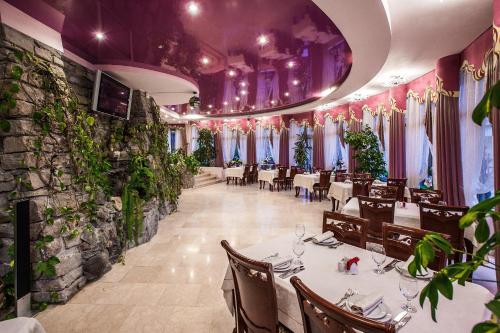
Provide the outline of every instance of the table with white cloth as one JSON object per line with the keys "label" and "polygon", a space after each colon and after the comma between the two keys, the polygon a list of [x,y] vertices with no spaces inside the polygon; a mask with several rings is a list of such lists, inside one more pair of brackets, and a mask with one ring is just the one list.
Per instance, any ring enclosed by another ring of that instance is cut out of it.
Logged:
{"label": "table with white cloth", "polygon": [[[328,198],[337,200],[339,203],[339,208],[343,207],[346,203],[348,199],[352,197],[352,192],[353,186],[352,182],[332,182],[329,191],[327,195]],[[404,197],[410,199],[411,197],[410,192],[408,187],[405,186]],[[382,186],[387,186],[387,182],[374,182],[373,185]]]}
{"label": "table with white cloth", "polygon": [[[420,213],[418,205],[414,203],[405,203],[404,207],[400,207],[400,203],[396,203],[394,217],[394,224],[420,229]],[[342,208],[341,213],[345,214],[360,217],[358,198],[353,198]],[[474,250],[477,249],[478,244],[474,236],[476,225],[474,222],[471,226],[467,227],[464,231],[464,238],[470,241],[474,247]]]}
{"label": "table with white cloth", "polygon": [[[269,183],[270,186],[273,182],[273,179],[278,177],[278,169],[274,169],[272,170],[260,170],[258,173],[259,188],[264,188],[265,186],[265,182]],[[286,176],[289,177],[290,175],[290,169],[287,169],[287,171]]]}
{"label": "table with white cloth", "polygon": [[[300,193],[300,188],[304,188],[306,191],[306,197],[308,192],[311,193],[313,192],[313,188],[314,184],[319,183],[320,179],[320,174],[318,173],[314,173],[312,174],[296,174],[293,181],[294,182],[294,186],[296,189],[296,195],[297,197]],[[333,182],[335,178],[336,177],[332,175],[329,182]],[[312,196],[311,199],[312,201]]]}
{"label": "table with white cloth", "polygon": [[34,318],[22,317],[18,317],[10,320],[0,321],[0,332],[5,333],[45,333],[44,329],[38,320]]}
{"label": "table with white cloth", "polygon": [[225,176],[229,183],[229,178],[236,178],[243,179],[244,169],[244,167],[231,167],[233,168],[229,168],[225,169]]}
{"label": "table with white cloth", "polygon": [[[394,269],[382,275],[377,275],[373,271],[376,266],[372,259],[369,251],[345,244],[336,249],[332,249],[307,242],[305,246],[305,252],[301,258],[306,269],[296,275],[313,291],[325,299],[333,303],[337,302],[344,294],[348,288],[354,289],[361,295],[374,292],[381,293],[385,304],[390,308],[393,318],[402,311],[400,307],[405,301],[399,290],[400,273]],[[453,301],[440,296],[436,317],[438,322],[432,322],[429,303],[427,299],[422,310],[418,303],[418,297],[412,301],[417,308],[417,312],[412,315],[412,319],[398,332],[409,333],[454,332],[452,333],[470,332],[475,324],[481,321],[489,319],[490,313],[483,305],[494,297],[488,290],[479,285],[468,283],[463,286],[454,283]],[[274,276],[277,295],[278,317],[279,321],[294,332],[303,332],[301,315],[296,293],[290,282],[290,278],[282,279],[277,272]],[[280,256],[292,255],[292,241],[295,235],[287,234],[266,242],[255,245],[239,251],[244,255],[256,261],[278,252]],[[360,258],[358,275],[349,275],[337,271],[337,264],[343,256],[351,258],[356,256]],[[232,293],[234,286],[231,270],[228,266],[222,289],[230,311],[234,311]],[[426,281],[419,281],[418,286],[420,290],[426,285]],[[383,265],[388,263],[393,259],[388,257]]]}

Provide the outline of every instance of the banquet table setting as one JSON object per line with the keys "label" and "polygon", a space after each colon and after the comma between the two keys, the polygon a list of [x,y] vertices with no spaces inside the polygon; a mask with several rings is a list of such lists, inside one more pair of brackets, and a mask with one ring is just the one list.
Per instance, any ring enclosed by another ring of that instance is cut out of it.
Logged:
{"label": "banquet table setting", "polygon": [[[270,170],[260,170],[258,173],[258,181],[261,182],[266,182],[270,184],[274,183],[273,182],[273,179],[278,177],[278,169],[274,169]],[[287,177],[290,176],[290,169],[287,169]]]}
{"label": "banquet table setting", "polygon": [[225,177],[243,178],[244,171],[244,167],[233,167],[225,169]]}
{"label": "banquet table setting", "polygon": [[[417,280],[410,288],[405,281],[403,271],[408,262],[397,262],[390,257],[374,255],[374,251],[367,250],[339,242],[327,235],[318,234],[310,241],[312,235],[304,236],[302,255],[294,249],[297,237],[293,234],[286,234],[269,241],[239,250],[241,254],[253,260],[273,262],[279,321],[293,332],[303,332],[301,313],[295,289],[290,282],[291,276],[296,276],[313,291],[329,302],[341,306],[349,311],[363,314],[368,318],[383,322],[394,321],[399,332],[470,332],[475,324],[489,318],[490,313],[483,305],[494,297],[487,289],[477,284],[467,283],[463,286],[454,285],[453,301],[440,297],[436,316],[437,322],[432,321],[428,300],[421,309],[417,295],[425,286],[428,280],[427,276]],[[228,267],[222,287],[228,310],[233,311],[233,293],[234,285],[230,267]],[[340,272],[339,265],[343,258],[357,258],[356,271]],[[417,312],[407,314],[401,307],[410,300]],[[378,274],[373,271],[378,265],[385,274]],[[297,263],[292,258],[297,255],[301,263]],[[410,297],[407,291],[413,287],[413,293]]]}
{"label": "banquet table setting", "polygon": [[[320,173],[313,173],[309,174],[303,173],[305,174],[299,174],[295,175],[294,180],[294,186],[299,188],[303,188],[311,192],[313,191],[313,185],[317,183],[319,183],[320,177]],[[334,182],[336,176],[332,175],[330,179],[330,182]]]}

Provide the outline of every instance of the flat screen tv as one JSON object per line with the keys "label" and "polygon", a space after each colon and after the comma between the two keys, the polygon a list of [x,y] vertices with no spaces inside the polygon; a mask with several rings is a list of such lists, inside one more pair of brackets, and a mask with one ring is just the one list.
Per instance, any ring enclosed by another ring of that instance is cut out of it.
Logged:
{"label": "flat screen tv", "polygon": [[127,120],[129,119],[131,104],[132,92],[133,90],[122,83],[101,71],[99,69],[96,74],[96,78],[94,86],[92,105],[92,110],[98,112],[104,113],[112,116]]}

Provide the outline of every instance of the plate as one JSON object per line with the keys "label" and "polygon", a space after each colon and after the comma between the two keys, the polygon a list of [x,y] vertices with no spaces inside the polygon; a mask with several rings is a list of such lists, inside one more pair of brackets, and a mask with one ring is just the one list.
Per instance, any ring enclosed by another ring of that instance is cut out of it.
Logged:
{"label": "plate", "polygon": [[[383,302],[377,306],[373,311],[366,316],[364,317],[366,318],[379,321],[384,322],[392,318],[392,314],[390,308]],[[351,308],[351,303],[356,301],[367,295],[355,295],[350,297],[346,304],[347,309],[351,312],[353,312]]]}
{"label": "plate", "polygon": [[277,266],[273,266],[273,271],[276,272],[283,272],[289,270],[292,265],[292,260],[291,260]]}
{"label": "plate", "polygon": [[[432,277],[433,276],[433,272],[428,270],[426,273],[427,274],[421,274],[417,272],[416,278],[419,279],[428,279]],[[405,265],[405,262],[399,262],[395,264],[395,266],[396,270],[400,273],[407,272],[407,269],[402,266]]]}
{"label": "plate", "polygon": [[334,244],[338,242],[337,241],[334,237],[331,237],[321,242],[315,242],[313,239],[313,243],[317,245],[325,246],[329,246]]}

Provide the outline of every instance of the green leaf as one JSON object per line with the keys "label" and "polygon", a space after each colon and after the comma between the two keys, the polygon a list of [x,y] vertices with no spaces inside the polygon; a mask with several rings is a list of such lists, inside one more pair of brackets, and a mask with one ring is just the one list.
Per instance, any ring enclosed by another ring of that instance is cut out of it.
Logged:
{"label": "green leaf", "polygon": [[19,84],[15,83],[12,83],[9,89],[9,91],[13,94],[15,94],[19,92],[20,91],[20,87]]}
{"label": "green leaf", "polygon": [[447,298],[451,300],[453,297],[453,288],[452,284],[447,275],[446,272],[440,271],[436,276],[433,281],[440,293]]}
{"label": "green leaf", "polygon": [[19,80],[21,77],[23,73],[23,69],[18,65],[14,65],[12,69],[12,78],[15,80]]}
{"label": "green leaf", "polygon": [[94,117],[90,116],[89,115],[86,119],[86,121],[89,126],[93,126],[95,121]]}
{"label": "green leaf", "polygon": [[473,224],[472,223],[476,221],[478,214],[480,214],[480,212],[476,211],[470,211],[460,218],[459,223],[459,227],[463,229],[464,229],[469,226]]}
{"label": "green leaf", "polygon": [[4,132],[9,132],[11,128],[11,125],[9,121],[5,119],[0,119],[0,129]]}
{"label": "green leaf", "polygon": [[490,101],[491,105],[497,108],[500,108],[500,81],[496,81],[498,82],[492,87],[492,92],[490,97]]}
{"label": "green leaf", "polygon": [[473,328],[472,333],[496,333],[500,332],[500,325],[492,322],[481,322],[483,323],[476,324]]}
{"label": "green leaf", "polygon": [[500,317],[500,301],[497,299],[495,299],[486,304],[486,306],[495,316]]}
{"label": "green leaf", "polygon": [[485,219],[483,218],[478,221],[478,223],[477,227],[475,231],[475,237],[479,243],[484,243],[489,238],[490,234],[489,226],[488,225]]}
{"label": "green leaf", "polygon": [[24,57],[24,52],[20,50],[15,50],[14,53],[15,58],[19,61],[23,61]]}

